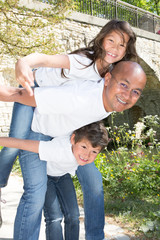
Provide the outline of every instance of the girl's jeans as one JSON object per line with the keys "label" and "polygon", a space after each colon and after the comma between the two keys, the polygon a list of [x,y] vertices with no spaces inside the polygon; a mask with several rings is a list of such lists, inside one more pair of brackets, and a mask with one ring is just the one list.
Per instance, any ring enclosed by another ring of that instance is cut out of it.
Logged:
{"label": "girl's jeans", "polygon": [[[64,240],[62,239],[69,240],[79,240],[79,212],[76,195],[75,190],[72,179],[69,173],[64,175],[59,177],[56,177],[48,176],[47,189],[45,203],[44,208],[44,212],[46,224],[46,239],[49,240]],[[63,234],[61,222],[62,222],[63,217],[64,215],[64,221],[65,225],[64,232],[64,237],[63,239]]]}
{"label": "girl's jeans", "polygon": [[[21,152],[20,157],[20,161],[24,182],[24,193],[21,199],[17,212],[14,229],[15,239],[18,240],[22,239],[25,240],[37,240],[39,235],[41,216],[47,185],[46,166],[46,162],[40,161],[37,154],[24,151],[20,151],[14,148],[3,148],[0,154],[0,186],[2,187],[6,186],[9,175],[17,155]],[[100,173],[95,166],[94,163],[88,165],[78,167],[77,174],[82,187],[84,198],[85,221],[86,239],[89,240],[102,240],[104,237],[103,227],[104,229],[104,198],[103,193],[102,178]],[[30,128],[32,120],[34,108],[17,103],[14,104],[12,119],[9,137],[25,138],[40,138],[42,134],[38,134],[31,132],[29,137]]]}
{"label": "girl's jeans", "polygon": [[[27,138],[31,127],[31,125],[33,114],[34,108],[24,105],[18,103],[14,103],[12,114],[9,137],[13,137],[25,139]],[[6,186],[13,164],[16,158],[19,154],[19,149],[13,148],[7,148],[5,147],[1,150],[0,155],[0,188]]]}

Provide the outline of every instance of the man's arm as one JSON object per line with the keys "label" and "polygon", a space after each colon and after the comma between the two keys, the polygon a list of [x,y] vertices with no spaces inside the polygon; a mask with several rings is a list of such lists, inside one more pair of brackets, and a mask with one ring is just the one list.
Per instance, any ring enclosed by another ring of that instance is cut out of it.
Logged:
{"label": "man's arm", "polygon": [[36,103],[35,100],[34,95],[30,96],[26,90],[26,89],[21,88],[9,87],[4,86],[0,86],[0,101],[7,102],[16,102],[30,106],[36,107]]}
{"label": "man's arm", "polygon": [[39,153],[39,142],[41,141],[31,140],[27,140],[15,138],[9,137],[0,137],[0,146],[8,147],[11,148],[15,148],[19,149],[33,152],[38,153]]}
{"label": "man's arm", "polygon": [[17,81],[27,90],[30,95],[34,95],[33,94],[31,87],[32,86],[34,86],[34,78],[32,70],[32,68],[43,67],[57,68],[61,68],[70,69],[70,64],[69,59],[67,55],[49,55],[37,53],[33,53],[18,60],[15,66],[15,72]]}

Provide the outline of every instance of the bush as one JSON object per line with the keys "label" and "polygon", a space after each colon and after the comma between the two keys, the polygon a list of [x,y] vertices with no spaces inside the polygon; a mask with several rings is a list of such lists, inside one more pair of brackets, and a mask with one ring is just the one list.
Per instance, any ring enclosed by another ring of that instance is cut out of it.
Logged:
{"label": "bush", "polygon": [[[117,215],[125,221],[134,221],[135,225],[135,229],[139,230],[149,237],[148,239],[160,239],[160,234],[159,230],[160,222],[160,215],[159,211],[160,199],[160,140],[159,136],[160,128],[160,118],[157,116],[147,116],[138,122],[132,131],[130,130],[128,125],[108,127],[110,142],[108,150],[98,155],[95,164],[101,173],[103,178],[105,201],[105,208],[108,214],[112,214]],[[79,189],[79,184],[77,178],[74,178],[76,188]],[[82,201],[82,193],[80,197]]]}

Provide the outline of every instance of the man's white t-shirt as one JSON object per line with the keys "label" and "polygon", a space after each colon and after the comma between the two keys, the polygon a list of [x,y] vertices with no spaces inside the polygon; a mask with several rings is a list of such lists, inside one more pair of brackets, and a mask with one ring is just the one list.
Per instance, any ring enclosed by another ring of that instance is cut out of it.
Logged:
{"label": "man's white t-shirt", "polygon": [[75,175],[75,172],[78,166],[78,164],[73,154],[72,150],[72,146],[70,142],[70,135],[66,135],[68,136],[54,138],[50,141],[40,141],[39,148],[39,154],[40,160],[44,160],[47,161],[47,174],[51,176],[62,176],[66,174],[66,173],[70,173],[71,175]]}
{"label": "man's white t-shirt", "polygon": [[32,123],[32,131],[39,132],[52,137],[66,135],[79,128],[86,125],[103,119],[109,116],[110,113],[105,111],[103,103],[102,95],[104,84],[104,79],[99,82],[87,81],[77,81],[73,84],[70,82],[57,87],[41,87],[35,88],[35,98],[37,106],[34,112],[34,115]]}

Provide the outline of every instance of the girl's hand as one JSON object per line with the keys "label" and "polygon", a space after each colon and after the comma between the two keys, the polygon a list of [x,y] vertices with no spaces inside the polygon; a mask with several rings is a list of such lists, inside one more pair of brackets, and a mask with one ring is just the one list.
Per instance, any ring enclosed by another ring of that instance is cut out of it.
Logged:
{"label": "girl's hand", "polygon": [[33,91],[31,87],[32,86],[34,86],[34,78],[32,70],[28,64],[24,59],[19,59],[15,65],[15,74],[16,78],[20,85],[21,85],[26,89],[30,96],[32,96],[33,95]]}

